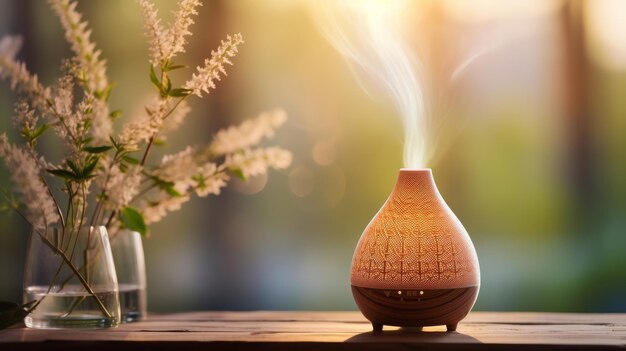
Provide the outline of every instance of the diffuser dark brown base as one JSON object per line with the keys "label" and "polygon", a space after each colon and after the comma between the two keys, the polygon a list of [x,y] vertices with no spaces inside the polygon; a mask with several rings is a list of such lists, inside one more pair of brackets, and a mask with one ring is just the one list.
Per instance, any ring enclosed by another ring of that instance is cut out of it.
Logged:
{"label": "diffuser dark brown base", "polygon": [[474,304],[480,287],[471,287],[451,289],[411,290],[401,289],[397,290],[364,288],[351,285],[354,298],[361,312],[372,324],[374,331],[382,331],[383,325],[407,327],[417,327],[446,325],[448,331],[455,331],[459,322],[468,314]]}

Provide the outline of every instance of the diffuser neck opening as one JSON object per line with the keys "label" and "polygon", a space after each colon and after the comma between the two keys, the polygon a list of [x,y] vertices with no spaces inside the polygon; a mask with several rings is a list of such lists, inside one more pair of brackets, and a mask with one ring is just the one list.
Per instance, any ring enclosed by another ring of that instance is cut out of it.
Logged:
{"label": "diffuser neck opening", "polygon": [[402,168],[399,172],[397,182],[394,190],[409,193],[431,193],[435,194],[438,193],[433,177],[431,169],[427,168],[423,169],[418,169]]}

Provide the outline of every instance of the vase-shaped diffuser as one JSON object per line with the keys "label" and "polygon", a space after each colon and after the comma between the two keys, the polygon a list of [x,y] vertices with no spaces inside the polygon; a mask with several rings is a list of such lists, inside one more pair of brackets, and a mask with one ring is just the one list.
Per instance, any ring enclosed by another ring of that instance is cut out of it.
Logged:
{"label": "vase-shaped diffuser", "polygon": [[366,228],[357,245],[352,262],[351,279],[352,290],[356,303],[363,314],[371,323],[375,331],[380,331],[384,325],[415,327],[446,325],[448,331],[456,330],[457,325],[469,312],[475,303],[480,283],[479,265],[475,249],[467,232],[441,196],[434,182],[431,169],[401,169],[395,187],[385,203]]}

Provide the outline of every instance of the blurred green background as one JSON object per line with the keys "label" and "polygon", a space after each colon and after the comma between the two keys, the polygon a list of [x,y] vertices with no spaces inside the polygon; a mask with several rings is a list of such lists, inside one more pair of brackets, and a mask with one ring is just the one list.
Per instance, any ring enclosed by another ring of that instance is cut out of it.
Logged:
{"label": "blurred green background", "polygon": [[[425,55],[443,86],[453,65],[482,46],[498,42],[497,48],[480,58],[470,69],[464,82],[444,102],[450,111],[433,170],[440,192],[471,234],[481,262],[482,284],[476,310],[626,311],[626,2],[618,0],[570,1],[543,0],[511,1],[483,0],[407,1],[408,38],[418,47],[428,43]],[[235,181],[221,196],[195,200],[152,228],[151,237],[144,241],[147,259],[149,306],[150,311],[272,309],[355,310],[349,287],[350,262],[358,237],[389,194],[402,163],[402,132],[393,107],[383,99],[373,100],[359,86],[342,57],[320,36],[310,9],[327,3],[279,0],[205,0],[195,24],[187,52],[179,61],[195,68],[227,34],[241,32],[246,41],[227,76],[206,98],[190,100],[193,110],[184,127],[150,158],[154,161],[189,144],[207,143],[215,130],[274,107],[283,107],[291,117],[272,142],[294,151],[292,168],[244,183]],[[93,29],[92,37],[107,59],[109,78],[117,83],[111,101],[128,119],[152,91],[148,76],[148,51],[138,4],[127,0],[80,1],[79,6]],[[71,56],[58,21],[44,1],[2,0],[0,4],[0,34],[23,34],[25,44],[20,56],[47,85],[55,81],[61,59]],[[0,300],[20,300],[27,229],[17,216],[0,219]],[[10,131],[14,97],[5,80],[0,86],[0,130]],[[166,19],[176,2],[155,1]],[[0,181],[8,186],[8,174],[3,170]]]}

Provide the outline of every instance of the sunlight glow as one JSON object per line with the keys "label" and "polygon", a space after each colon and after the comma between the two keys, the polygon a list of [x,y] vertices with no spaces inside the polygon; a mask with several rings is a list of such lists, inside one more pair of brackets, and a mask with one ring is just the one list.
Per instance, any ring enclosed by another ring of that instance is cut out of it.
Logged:
{"label": "sunlight glow", "polygon": [[620,0],[596,0],[586,2],[585,20],[588,28],[590,54],[598,63],[608,69],[621,71],[626,70],[626,1]]}

